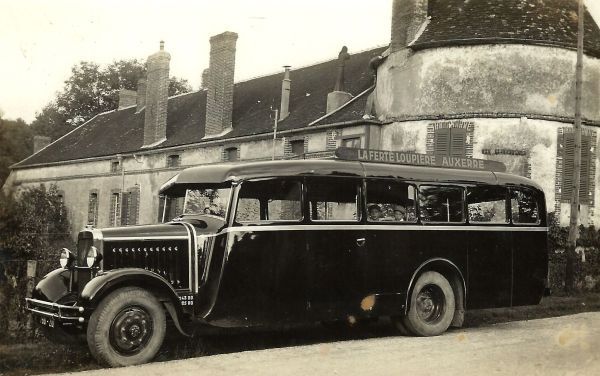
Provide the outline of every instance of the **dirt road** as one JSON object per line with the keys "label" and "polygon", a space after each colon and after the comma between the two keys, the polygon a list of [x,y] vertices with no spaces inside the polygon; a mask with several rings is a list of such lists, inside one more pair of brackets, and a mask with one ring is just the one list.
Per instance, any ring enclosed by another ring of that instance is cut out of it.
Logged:
{"label": "dirt road", "polygon": [[593,312],[555,318],[515,322],[493,325],[487,327],[453,330],[440,337],[430,338],[398,337],[375,338],[255,351],[251,351],[150,364],[127,368],[98,370],[76,373],[81,376],[162,375],[278,375],[398,375],[402,373],[425,375],[449,374],[470,375],[495,374],[512,375],[553,374],[600,375],[600,312]]}

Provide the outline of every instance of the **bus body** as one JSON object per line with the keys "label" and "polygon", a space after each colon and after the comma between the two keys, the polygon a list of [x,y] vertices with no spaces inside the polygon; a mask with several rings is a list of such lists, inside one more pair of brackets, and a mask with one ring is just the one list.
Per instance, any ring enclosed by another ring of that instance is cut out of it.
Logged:
{"label": "bus body", "polygon": [[333,160],[299,160],[211,165],[186,169],[161,187],[163,224],[81,231],[76,252],[63,255],[65,267],[52,272],[39,283],[28,306],[35,315],[58,330],[86,333],[90,349],[99,361],[112,365],[136,364],[150,360],[162,342],[164,320],[171,321],[184,334],[190,334],[195,326],[239,327],[268,326],[311,321],[348,320],[390,316],[401,332],[419,335],[438,335],[451,325],[461,326],[465,309],[506,307],[539,303],[547,283],[548,254],[545,199],[541,188],[530,179],[498,172]]}

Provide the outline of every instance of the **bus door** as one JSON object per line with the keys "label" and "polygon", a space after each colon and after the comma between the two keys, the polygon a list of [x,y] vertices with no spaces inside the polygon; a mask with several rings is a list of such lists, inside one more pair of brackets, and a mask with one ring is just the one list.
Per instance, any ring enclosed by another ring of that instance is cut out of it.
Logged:
{"label": "bus door", "polygon": [[512,234],[510,230],[507,205],[508,189],[502,186],[486,186],[467,187],[467,209],[469,221],[468,258],[468,280],[467,305],[469,309],[482,308],[505,307],[511,305],[512,272],[513,254],[512,249],[513,243]]}
{"label": "bus door", "polygon": [[417,220],[416,211],[416,186],[411,184],[392,179],[366,179],[365,187],[366,191],[367,225],[367,253],[362,264],[361,276],[364,280],[364,294],[377,294],[377,299],[371,302],[373,306],[367,305],[363,307],[381,314],[391,314],[399,312],[403,309],[406,299],[404,292],[405,288],[409,283],[412,273],[417,269],[421,262],[420,258],[421,250],[417,241],[419,234],[415,232]]}
{"label": "bus door", "polygon": [[308,215],[310,222],[306,234],[308,244],[308,266],[309,304],[311,312],[316,316],[324,318],[342,318],[350,315],[359,308],[363,281],[359,274],[366,243],[365,230],[361,228],[361,188],[362,180],[358,178],[337,177],[319,178],[306,178]]}

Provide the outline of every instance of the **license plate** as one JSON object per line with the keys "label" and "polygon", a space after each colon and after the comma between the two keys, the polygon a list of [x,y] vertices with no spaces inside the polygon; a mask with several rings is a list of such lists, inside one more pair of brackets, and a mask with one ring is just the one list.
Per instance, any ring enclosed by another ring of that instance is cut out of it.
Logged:
{"label": "license plate", "polygon": [[54,318],[41,317],[40,319],[40,323],[45,326],[47,326],[51,328],[54,328],[55,324]]}

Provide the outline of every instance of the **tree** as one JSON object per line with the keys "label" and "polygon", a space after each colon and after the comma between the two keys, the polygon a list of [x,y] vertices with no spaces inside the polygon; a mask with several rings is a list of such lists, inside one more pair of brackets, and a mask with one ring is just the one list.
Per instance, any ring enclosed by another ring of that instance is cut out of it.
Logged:
{"label": "tree", "polygon": [[22,119],[12,120],[5,120],[0,118],[0,187],[3,185],[10,172],[10,165],[18,162],[31,154],[33,147],[33,135],[31,129]]}
{"label": "tree", "polygon": [[[32,123],[35,134],[48,136],[55,140],[99,113],[116,109],[118,107],[119,93],[120,89],[136,90],[138,78],[144,76],[146,72],[146,66],[136,59],[116,61],[102,69],[97,63],[83,61],[71,68],[71,75],[65,82],[63,90],[57,94],[56,98],[45,106]],[[169,84],[169,95],[175,95],[191,91],[191,87],[187,80],[171,77]]]}
{"label": "tree", "polygon": [[10,193],[0,192],[0,250],[11,255],[15,259],[22,259],[47,260],[56,258],[56,250],[63,244],[70,244],[69,222],[66,209],[55,185],[51,185],[48,190],[43,184],[37,187],[25,189],[16,197]]}

